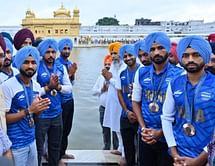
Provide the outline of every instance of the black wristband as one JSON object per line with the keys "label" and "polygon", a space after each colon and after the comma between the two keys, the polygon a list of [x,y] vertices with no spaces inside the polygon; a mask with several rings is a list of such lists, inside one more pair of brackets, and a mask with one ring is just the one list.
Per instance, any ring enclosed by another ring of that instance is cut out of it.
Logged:
{"label": "black wristband", "polygon": [[24,109],[24,111],[26,115],[26,116],[30,115],[30,114],[28,109]]}

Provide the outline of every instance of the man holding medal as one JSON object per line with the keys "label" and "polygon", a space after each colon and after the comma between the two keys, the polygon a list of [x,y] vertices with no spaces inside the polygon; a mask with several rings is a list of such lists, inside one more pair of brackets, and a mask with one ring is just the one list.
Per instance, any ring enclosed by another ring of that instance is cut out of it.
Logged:
{"label": "man holding medal", "polygon": [[12,152],[14,159],[15,166],[29,165],[36,166],[38,165],[37,151],[36,147],[35,134],[35,127],[34,123],[33,114],[40,114],[44,110],[49,108],[50,102],[49,98],[44,98],[38,97],[45,93],[38,83],[34,80],[32,78],[36,71],[39,64],[39,53],[37,49],[31,46],[27,46],[20,49],[17,53],[14,62],[21,73],[9,79],[2,84],[2,89],[4,96],[5,100],[5,104],[7,112],[6,114],[7,126],[7,133],[12,143]]}
{"label": "man holding medal", "polygon": [[139,131],[139,160],[141,166],[167,166],[172,165],[172,161],[171,156],[169,156],[167,152],[168,148],[165,139],[164,140],[161,124],[160,116],[162,113],[162,106],[164,101],[167,88],[169,81],[179,75],[183,72],[180,68],[170,64],[168,61],[168,56],[170,52],[171,43],[169,37],[165,33],[159,32],[155,32],[150,34],[146,37],[145,42],[146,51],[150,56],[152,61],[152,65],[142,67],[136,72],[133,90],[132,98],[133,110],[135,113],[140,126]]}
{"label": "man holding medal", "polygon": [[209,62],[211,54],[211,48],[208,41],[198,36],[189,36],[181,39],[178,45],[177,50],[180,62],[187,72],[187,75],[182,75],[171,81],[168,87],[166,99],[163,108],[163,114],[161,117],[163,130],[167,143],[169,147],[176,166],[201,166],[206,164],[207,160],[207,152],[205,150],[213,135],[215,123],[215,102],[214,98],[215,92],[215,77],[211,73],[204,70],[205,65]]}
{"label": "man holding medal", "polygon": [[131,99],[133,86],[134,78],[135,74],[138,69],[140,65],[140,64],[136,63],[136,55],[135,50],[133,45],[125,45],[120,48],[120,58],[124,61],[127,66],[122,72],[121,71],[119,77],[117,80],[116,85],[119,101],[122,107],[122,112],[120,122],[120,129],[122,137],[126,161],[128,166],[135,166],[135,160],[136,148],[135,146],[138,125],[136,116],[132,109],[132,104]]}
{"label": "man holding medal", "polygon": [[36,117],[36,137],[38,153],[38,161],[40,166],[41,161],[41,157],[43,154],[43,146],[45,139],[46,133],[48,137],[48,166],[57,166],[60,158],[60,152],[62,133],[63,129],[62,120],[62,109],[61,104],[62,98],[61,94],[72,93],[72,86],[66,69],[61,63],[57,63],[55,60],[58,49],[58,45],[56,40],[52,39],[45,39],[38,45],[38,49],[42,58],[39,67],[37,75],[37,80],[41,86],[45,88],[46,93],[43,97],[48,97],[51,101],[50,107],[43,112],[43,113]]}

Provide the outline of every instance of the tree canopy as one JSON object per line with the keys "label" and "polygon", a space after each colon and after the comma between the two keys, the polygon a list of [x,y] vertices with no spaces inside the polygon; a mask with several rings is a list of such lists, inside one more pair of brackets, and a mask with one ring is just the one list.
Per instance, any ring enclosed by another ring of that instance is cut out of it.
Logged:
{"label": "tree canopy", "polygon": [[97,25],[119,25],[119,21],[115,18],[111,17],[104,17],[100,19],[99,19],[96,24]]}

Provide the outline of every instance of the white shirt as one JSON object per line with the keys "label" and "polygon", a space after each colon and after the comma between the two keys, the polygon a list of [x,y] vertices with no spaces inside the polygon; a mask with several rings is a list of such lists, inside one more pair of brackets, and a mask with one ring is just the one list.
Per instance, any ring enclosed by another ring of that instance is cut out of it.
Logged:
{"label": "white shirt", "polygon": [[92,92],[93,90],[93,95],[95,96],[99,96],[99,104],[104,107],[105,107],[106,103],[107,91],[103,92],[101,91],[103,87],[106,82],[104,77],[101,75],[97,78],[95,85],[93,87]]}
{"label": "white shirt", "polygon": [[118,76],[119,78],[119,73],[126,68],[126,67],[125,63],[121,61],[121,62],[117,64],[113,64],[113,62],[110,69],[110,71],[112,74],[112,78],[109,80],[110,84],[108,89],[107,98],[104,117],[103,126],[111,128],[112,131],[120,132],[120,120],[122,108],[119,102],[118,95],[117,96],[116,81]]}
{"label": "white shirt", "polygon": [[[5,81],[9,79],[9,77],[6,73],[2,72],[0,72],[0,84],[1,84]],[[13,76],[17,75],[18,73],[19,75],[19,70],[13,67],[11,67],[11,68],[13,72]]]}

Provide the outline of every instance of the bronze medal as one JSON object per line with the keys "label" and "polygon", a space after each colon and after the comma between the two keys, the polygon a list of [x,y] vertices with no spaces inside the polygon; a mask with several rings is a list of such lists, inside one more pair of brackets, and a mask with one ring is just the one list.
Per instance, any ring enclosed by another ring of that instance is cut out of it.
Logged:
{"label": "bronze medal", "polygon": [[149,108],[151,112],[155,113],[159,111],[159,105],[155,102],[153,102],[149,104]]}
{"label": "bronze medal", "polygon": [[134,85],[130,84],[128,86],[128,94],[127,95],[130,100],[131,100],[132,96],[132,92],[133,86]]}
{"label": "bronze medal", "polygon": [[51,90],[50,94],[53,96],[56,96],[57,95],[57,91],[58,90],[55,89]]}
{"label": "bronze medal", "polygon": [[189,123],[185,123],[183,126],[183,130],[186,135],[191,137],[195,135],[195,129],[193,125]]}

